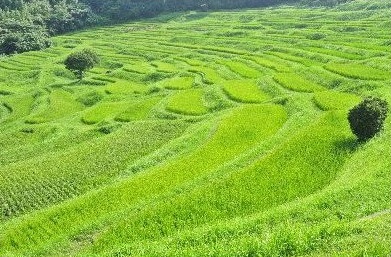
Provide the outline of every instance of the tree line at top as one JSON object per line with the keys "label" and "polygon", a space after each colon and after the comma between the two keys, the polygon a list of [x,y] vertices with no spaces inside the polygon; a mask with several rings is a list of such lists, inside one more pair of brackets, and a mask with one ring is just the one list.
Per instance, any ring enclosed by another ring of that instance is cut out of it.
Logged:
{"label": "tree line at top", "polygon": [[300,3],[329,5],[333,5],[350,0],[234,0],[0,0],[0,55],[4,54],[6,55],[45,48],[51,45],[50,36],[65,33],[89,26],[120,22],[142,18],[150,18],[164,12],[171,12],[191,10],[205,11],[223,9],[246,8],[269,6],[285,3]]}

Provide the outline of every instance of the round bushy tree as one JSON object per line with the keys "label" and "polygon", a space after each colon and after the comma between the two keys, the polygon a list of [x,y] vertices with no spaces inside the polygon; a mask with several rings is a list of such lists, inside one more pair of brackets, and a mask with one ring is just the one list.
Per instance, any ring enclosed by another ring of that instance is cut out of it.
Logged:
{"label": "round bushy tree", "polygon": [[355,134],[360,141],[366,141],[370,139],[383,129],[383,125],[387,115],[388,111],[388,106],[387,102],[379,98],[373,97],[367,97],[360,103],[356,106],[352,108],[349,112],[348,118],[352,132]]}
{"label": "round bushy tree", "polygon": [[64,63],[67,69],[73,72],[77,77],[77,78],[81,80],[83,78],[84,74],[87,70],[92,69],[95,65],[99,63],[99,58],[97,54],[93,50],[89,49],[83,49],[83,50],[72,53],[67,57]]}

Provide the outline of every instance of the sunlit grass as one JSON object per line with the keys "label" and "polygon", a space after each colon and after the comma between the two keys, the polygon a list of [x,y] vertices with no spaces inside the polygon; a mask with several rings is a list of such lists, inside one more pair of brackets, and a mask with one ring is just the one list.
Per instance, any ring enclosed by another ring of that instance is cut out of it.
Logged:
{"label": "sunlit grass", "polygon": [[385,71],[370,67],[358,64],[345,64],[335,63],[331,63],[326,65],[325,66],[326,69],[341,75],[347,77],[355,79],[374,80],[382,80],[391,78],[390,72]]}
{"label": "sunlit grass", "polygon": [[320,92],[316,92],[314,96],[314,100],[317,106],[323,110],[332,110],[345,109],[349,109],[356,105],[360,102],[361,98],[355,95],[333,91],[322,91]]}
{"label": "sunlit grass", "polygon": [[26,119],[26,122],[31,123],[41,123],[51,121],[71,114],[79,111],[83,110],[82,104],[76,101],[72,94],[63,90],[54,90],[50,95],[47,101],[48,107],[43,111],[33,115]]}
{"label": "sunlit grass", "polygon": [[274,76],[275,80],[284,87],[291,90],[299,92],[313,92],[326,89],[321,86],[309,81],[304,78],[293,73],[279,73]]}
{"label": "sunlit grass", "polygon": [[[166,14],[153,19],[102,27],[97,27],[53,38],[54,46],[45,50],[0,58],[0,257],[76,256],[80,257],[117,256],[227,256],[292,256],[313,257],[388,256],[390,252],[388,231],[390,202],[390,119],[386,120],[384,131],[368,142],[359,144],[349,130],[347,111],[366,96],[377,96],[390,101],[389,79],[390,37],[388,30],[390,13],[389,6],[379,0],[349,1],[337,8],[283,7],[212,12],[198,12]],[[63,66],[63,59],[72,52],[85,47],[93,48],[102,60],[79,81]]]}
{"label": "sunlit grass", "polygon": [[242,62],[231,60],[227,61],[221,61],[221,62],[234,72],[245,78],[251,78],[256,79],[260,77],[261,76],[261,72],[260,71],[253,68]]}
{"label": "sunlit grass", "polygon": [[232,99],[239,102],[250,103],[259,103],[264,101],[270,98],[264,93],[263,93],[255,80],[230,80],[221,84],[225,93]]}
{"label": "sunlit grass", "polygon": [[203,100],[204,93],[202,89],[188,89],[190,90],[181,91],[176,93],[170,98],[167,106],[167,110],[178,113],[188,115],[199,115],[206,114],[208,110],[205,106],[204,99]]}
{"label": "sunlit grass", "polygon": [[119,114],[124,111],[130,106],[130,102],[104,102],[102,103],[97,105],[93,107],[86,111],[86,112],[82,117],[82,121],[86,124],[93,124],[106,120],[113,119]]}
{"label": "sunlit grass", "polygon": [[194,84],[194,77],[175,77],[173,78],[164,80],[161,84],[164,88],[171,89],[187,89],[191,88]]}
{"label": "sunlit grass", "polygon": [[112,83],[105,87],[105,91],[110,94],[121,94],[138,93],[138,94],[147,92],[148,91],[148,87],[149,86],[138,83],[126,81],[117,81],[119,82]]}
{"label": "sunlit grass", "polygon": [[119,114],[115,117],[115,120],[123,122],[128,122],[132,121],[145,119],[151,111],[151,110],[155,104],[156,105],[163,98],[159,97],[155,97],[137,103],[133,103],[129,105],[125,111]]}

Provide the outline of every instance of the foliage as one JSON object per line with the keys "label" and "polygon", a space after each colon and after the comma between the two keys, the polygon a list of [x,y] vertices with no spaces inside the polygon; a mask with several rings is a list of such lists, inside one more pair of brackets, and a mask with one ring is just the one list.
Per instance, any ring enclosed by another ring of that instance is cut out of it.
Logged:
{"label": "foliage", "polygon": [[24,1],[6,1],[2,0],[0,3],[0,54],[10,54],[43,49],[50,46],[50,42],[49,35],[54,35],[71,31],[78,29],[97,22],[98,20],[87,6],[78,2],[77,0],[56,0],[52,1],[46,0]]}
{"label": "foliage", "polygon": [[92,69],[95,65],[99,63],[99,58],[95,51],[94,51],[90,49],[83,49],[83,50],[75,52],[69,55],[64,62],[66,68],[71,71],[76,75],[78,79],[82,79],[86,71]]}
{"label": "foliage", "polygon": [[43,49],[51,45],[51,41],[48,34],[42,26],[12,20],[4,23],[0,25],[0,54],[8,54],[6,55],[22,52],[37,50]]}
{"label": "foliage", "polygon": [[[121,22],[134,19],[153,17],[164,12],[174,12],[190,10],[194,10],[205,11],[217,9],[251,8],[265,6],[270,6],[285,3],[302,3],[312,5],[335,5],[348,0],[330,0],[326,1],[310,0],[243,0],[239,1],[221,0],[190,0],[186,1],[174,0],[151,0],[147,1],[133,0],[117,0],[113,1],[95,0],[30,0],[26,1],[20,0],[13,1],[9,0],[0,0],[0,54],[11,54],[17,52],[22,52],[41,49],[48,47],[48,35],[55,35],[79,29],[94,24],[103,24],[109,22]],[[36,26],[38,30],[43,32],[33,35],[25,31],[16,31],[20,34],[16,35],[6,25],[10,19],[17,23],[21,22],[26,23],[30,26]],[[245,76],[253,77],[257,75],[257,71],[249,69]],[[318,39],[319,33],[315,33],[310,39]],[[18,46],[19,42],[23,42],[24,46]]]}
{"label": "foliage", "polygon": [[352,108],[349,112],[348,118],[352,132],[357,136],[360,141],[367,141],[373,137],[383,129],[385,119],[386,119],[388,111],[388,103],[384,100],[374,97],[368,97],[356,106]]}
{"label": "foliage", "polygon": [[[360,8],[364,1],[370,6],[382,0],[363,0],[335,8],[285,7],[201,13],[196,12],[170,13],[157,18],[110,26],[97,27],[54,37],[52,48],[0,58],[0,256],[76,256],[80,257],[117,256],[167,256],[178,257],[213,256],[388,256],[390,252],[390,233],[391,143],[390,122],[384,122],[384,131],[364,145],[359,144],[348,127],[347,112],[366,95],[380,96],[390,102],[389,77],[380,74],[389,70],[390,47],[384,44],[391,41],[388,31],[390,8],[372,9]],[[75,81],[72,73],[64,69],[63,60],[72,52],[86,47],[98,50],[102,64],[90,70],[82,81]],[[334,64],[341,64],[346,73],[374,74],[380,79],[372,80],[342,75],[327,68]],[[317,32],[328,34],[322,41],[306,40],[306,36]],[[366,29],[342,33],[334,28],[355,27]],[[44,4],[39,10],[46,13]]]}

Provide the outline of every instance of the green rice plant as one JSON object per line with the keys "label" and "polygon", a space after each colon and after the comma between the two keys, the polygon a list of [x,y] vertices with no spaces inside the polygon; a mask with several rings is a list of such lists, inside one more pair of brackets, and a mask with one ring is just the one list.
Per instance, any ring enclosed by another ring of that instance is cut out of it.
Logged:
{"label": "green rice plant", "polygon": [[270,98],[264,93],[263,93],[255,80],[230,80],[225,82],[221,83],[223,89],[227,96],[231,99],[235,101],[247,103],[257,103],[264,102]]}
{"label": "green rice plant", "polygon": [[178,72],[178,68],[173,64],[167,62],[159,61],[154,61],[154,62],[150,64],[155,67],[157,68],[155,69],[159,72],[171,73],[175,73]]}
{"label": "green rice plant", "polygon": [[101,81],[109,83],[115,83],[118,81],[112,78],[100,76],[92,76],[90,79],[94,80]]}
{"label": "green rice plant", "polygon": [[[391,251],[389,246],[390,200],[390,118],[386,119],[384,131],[366,143],[357,143],[349,128],[346,111],[363,96],[375,96],[391,101],[388,70],[391,56],[389,27],[390,5],[377,0],[351,1],[331,8],[284,7],[212,12],[206,14],[179,13],[153,19],[95,28],[56,37],[54,46],[46,50],[0,58],[0,100],[0,256],[18,257],[73,256],[84,257],[113,256],[310,256],[387,256]],[[73,48],[95,48],[103,62],[101,66],[91,70],[85,80],[75,83],[61,64]],[[327,34],[322,40],[306,40],[306,35]]]}
{"label": "green rice plant", "polygon": [[128,122],[132,121],[145,119],[151,111],[154,106],[160,101],[162,100],[162,97],[154,97],[152,98],[143,100],[143,101],[138,102],[130,104],[125,111],[119,114],[115,117],[115,120],[123,122]]}
{"label": "green rice plant", "polygon": [[122,80],[123,81],[118,81],[114,83],[110,84],[105,87],[105,92],[109,94],[140,94],[145,93],[149,90],[148,89],[147,85],[142,84],[134,82]]}
{"label": "green rice plant", "polygon": [[289,53],[279,52],[267,52],[267,54],[275,56],[281,58],[281,59],[293,62],[307,66],[311,66],[313,63],[313,61],[311,61],[302,57],[298,57]]}
{"label": "green rice plant", "polygon": [[166,73],[162,72],[155,72],[147,74],[143,77],[143,82],[148,83],[154,83],[169,77],[171,76]]}
{"label": "green rice plant", "polygon": [[8,96],[2,100],[3,104],[4,105],[11,111],[10,115],[7,119],[8,123],[10,121],[15,121],[24,117],[30,114],[35,98],[30,94],[24,94],[26,95]]}
{"label": "green rice plant", "polygon": [[274,61],[268,59],[264,57],[250,57],[249,59],[253,60],[256,63],[267,68],[269,68],[279,72],[286,72],[290,69],[286,66],[281,64]]}
{"label": "green rice plant", "polygon": [[204,93],[202,89],[189,89],[185,90],[175,93],[169,100],[166,109],[173,112],[181,114],[190,115],[201,115],[205,114],[209,111],[205,106],[204,100],[203,99]]}
{"label": "green rice plant", "polygon": [[105,74],[107,70],[106,68],[100,67],[93,67],[92,69],[88,71],[88,73],[97,74]]}
{"label": "green rice plant", "polygon": [[79,85],[90,86],[104,86],[108,84],[108,82],[100,80],[91,79],[87,78],[85,78],[79,82],[78,83]]}
{"label": "green rice plant", "polygon": [[83,114],[82,119],[83,123],[87,124],[89,125],[98,123],[107,120],[115,118],[118,114],[124,111],[130,104],[129,102],[103,102],[89,109]]}
{"label": "green rice plant", "polygon": [[303,78],[302,77],[292,73],[278,73],[273,77],[276,82],[277,82],[284,87],[291,90],[299,92],[312,92],[324,90],[326,89],[321,86],[316,84]]}
{"label": "green rice plant", "polygon": [[[15,158],[12,154],[12,152],[23,152],[23,148],[32,148],[32,146],[37,145],[44,140],[48,140],[52,137],[55,132],[51,126],[35,126],[27,125],[23,124],[18,130],[4,130],[0,137],[1,141],[0,145],[2,150],[3,155],[1,157],[1,164],[6,164],[10,162],[14,159],[19,160],[19,159],[24,160],[23,155]],[[6,181],[6,178],[3,179]]]}
{"label": "green rice plant", "polygon": [[[125,168],[135,160],[156,150],[166,143],[182,134],[188,124],[178,121],[150,121],[128,124],[110,134],[100,138],[96,133],[91,134],[86,142],[74,139],[79,145],[75,144],[64,151],[54,151],[24,160],[0,167],[0,177],[8,179],[0,179],[1,205],[8,204],[12,209],[10,215],[5,217],[0,213],[0,219],[15,217],[24,213],[46,207],[73,197],[87,191],[91,188],[113,181],[115,177],[120,176]],[[34,149],[39,152],[39,147],[46,146],[37,130],[32,135],[22,134],[25,138],[36,136],[40,145]],[[62,139],[70,141],[72,137],[66,137]],[[52,133],[50,128],[47,132]],[[51,143],[60,142],[56,140]],[[55,225],[47,223],[48,226]],[[26,169],[27,165],[31,168]]]}
{"label": "green rice plant", "polygon": [[[147,210],[141,212],[129,219],[124,216],[124,220],[117,224],[102,236],[102,242],[97,242],[98,246],[105,245],[106,239],[110,246],[114,242],[135,241],[139,238],[155,238],[167,234],[172,234],[179,230],[189,229],[193,226],[198,226],[203,223],[208,223],[214,220],[221,220],[231,217],[246,215],[272,207],[299,197],[309,195],[327,185],[335,178],[338,171],[342,168],[347,152],[335,145],[337,141],[352,138],[348,127],[341,132],[340,123],[346,124],[345,112],[326,114],[313,125],[306,129],[283,145],[278,147],[248,167],[241,170],[236,170],[231,174],[218,179],[213,179],[208,183],[198,189],[190,190],[163,202],[158,206],[154,206]],[[149,229],[145,231],[146,225]]]}
{"label": "green rice plant", "polygon": [[180,61],[184,62],[191,66],[201,66],[205,65],[205,63],[199,60],[195,59],[191,57],[177,57],[176,59]]}
{"label": "green rice plant", "polygon": [[[116,183],[101,190],[69,202],[59,205],[40,213],[32,219],[24,219],[19,222],[7,225],[0,236],[0,241],[3,246],[0,250],[0,254],[8,251],[19,252],[31,252],[30,241],[40,237],[35,247],[44,246],[50,242],[54,243],[65,236],[80,230],[82,226],[96,222],[100,220],[110,213],[136,204],[140,199],[148,197],[155,197],[159,194],[169,191],[179,185],[211,172],[226,162],[272,136],[284,123],[287,117],[285,110],[281,106],[271,105],[252,105],[238,108],[224,116],[218,125],[217,130],[213,130],[213,134],[203,146],[177,160],[173,160],[162,166],[158,166],[147,172],[141,173],[132,178]],[[15,234],[14,231],[26,231],[30,229],[35,232],[31,234],[21,233]],[[122,142],[120,138],[111,138],[110,142]],[[104,152],[114,151],[112,148],[103,147]],[[266,123],[263,120],[274,117],[270,122]],[[121,135],[129,135],[129,131],[124,131]],[[155,126],[152,130],[163,131]],[[128,144],[124,141],[123,145],[128,148]],[[92,153],[96,148],[88,150]],[[51,231],[44,228],[50,226]],[[86,160],[92,158],[86,156]]]}
{"label": "green rice plant", "polygon": [[13,65],[8,63],[2,62],[0,62],[0,69],[2,70],[17,71],[21,72],[29,70],[28,69],[21,67]]}
{"label": "green rice plant", "polygon": [[344,93],[336,91],[325,90],[325,91],[316,92],[314,95],[314,101],[317,106],[321,109],[325,111],[332,110],[345,110],[349,109],[358,104],[361,100],[360,96],[350,94],[348,93]]}
{"label": "green rice plant", "polygon": [[36,67],[34,67],[34,65],[29,62],[24,61],[23,58],[21,61],[20,59],[16,57],[17,58],[11,58],[6,61],[10,64],[12,64],[16,66],[24,67],[30,69],[36,69]]}
{"label": "green rice plant", "polygon": [[352,53],[344,51],[325,48],[317,47],[307,47],[304,49],[316,52],[342,58],[352,60],[360,60],[364,58],[363,56],[355,53]]}
{"label": "green rice plant", "polygon": [[10,92],[8,88],[7,90],[2,88],[0,90],[0,95],[3,96],[12,95],[13,93],[11,91]]}
{"label": "green rice plant", "polygon": [[355,79],[372,80],[383,80],[388,79],[391,77],[389,72],[366,66],[358,64],[348,64],[334,63],[330,63],[324,66],[324,68],[328,70],[346,77]]}
{"label": "green rice plant", "polygon": [[[390,155],[378,152],[385,147],[390,151],[390,146],[385,142],[381,145],[373,144],[353,153],[352,157],[342,166],[343,170],[330,185],[314,194],[310,197],[297,199],[290,203],[273,208],[268,211],[213,223],[194,229],[187,230],[159,240],[135,241],[126,245],[116,247],[117,251],[111,251],[117,254],[130,252],[135,255],[142,252],[148,256],[170,255],[175,256],[194,256],[204,252],[211,255],[211,248],[216,256],[229,256],[234,253],[252,252],[252,254],[271,256],[278,256],[286,244],[276,243],[275,239],[280,238],[293,239],[286,241],[289,246],[295,246],[295,253],[305,256],[329,256],[331,251],[335,252],[335,256],[350,256],[354,254],[369,252],[382,253],[389,251],[388,238],[390,234],[388,228],[383,226],[390,221],[387,193],[391,182],[387,179],[390,175],[383,171],[391,164],[383,162],[381,156]],[[256,245],[250,243],[252,239],[260,239]],[[345,115],[339,115],[342,122]],[[368,167],[368,161],[375,166]],[[341,211],[342,206],[350,207]],[[247,243],[239,240],[245,238]],[[371,155],[376,152],[380,154]]]}
{"label": "green rice plant", "polygon": [[87,107],[90,107],[96,104],[101,101],[104,97],[103,94],[98,91],[91,91],[87,93],[85,93],[77,98],[77,100]]}
{"label": "green rice plant", "polygon": [[169,89],[188,89],[193,87],[194,83],[194,77],[176,77],[168,79],[162,81],[160,84],[163,87]]}
{"label": "green rice plant", "polygon": [[317,33],[314,33],[306,35],[306,38],[312,40],[318,40],[323,39],[327,37],[327,35],[323,33],[315,32]]}
{"label": "green rice plant", "polygon": [[214,69],[204,66],[200,66],[198,67],[193,67],[193,68],[189,70],[189,72],[193,72],[201,74],[204,83],[207,84],[217,84],[222,82],[226,80],[219,72]]}
{"label": "green rice plant", "polygon": [[229,68],[229,69],[238,74],[244,78],[250,78],[255,79],[260,77],[262,73],[259,71],[253,68],[242,62],[238,61],[228,60],[230,61],[219,61],[223,64]]}
{"label": "green rice plant", "polygon": [[[8,165],[33,159],[43,155],[52,154],[56,152],[65,151],[78,144],[84,143],[91,139],[101,137],[100,133],[93,130],[86,130],[78,129],[70,130],[64,129],[60,130],[57,126],[37,125],[32,125],[29,124],[21,126],[20,130],[14,131],[9,131],[1,136],[3,153],[0,157],[0,164],[4,167]],[[5,137],[9,137],[8,141]]]}
{"label": "green rice plant", "polygon": [[72,94],[66,91],[59,89],[61,90],[54,90],[50,95],[48,101],[49,101],[48,106],[46,109],[36,114],[29,116],[26,120],[27,123],[35,124],[36,123],[42,123],[51,121],[71,115],[76,112],[83,111],[83,106],[80,102],[76,101],[76,100]]}
{"label": "green rice plant", "polygon": [[136,63],[129,65],[124,66],[123,70],[129,72],[133,72],[143,74],[147,74],[152,72],[155,70],[153,66],[152,66],[148,63],[146,63],[141,61]]}
{"label": "green rice plant", "polygon": [[11,114],[11,109],[10,109],[5,105],[0,105],[0,121],[2,121],[6,119],[6,118],[9,114],[10,112]]}

